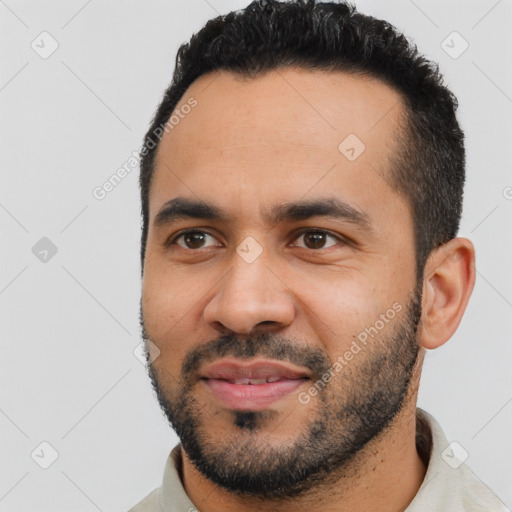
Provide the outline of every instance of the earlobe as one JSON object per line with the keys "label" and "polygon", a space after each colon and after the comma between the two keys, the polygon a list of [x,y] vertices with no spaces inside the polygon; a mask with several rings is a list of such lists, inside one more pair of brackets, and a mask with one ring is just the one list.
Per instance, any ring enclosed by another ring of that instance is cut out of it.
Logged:
{"label": "earlobe", "polygon": [[432,251],[427,261],[424,274],[422,304],[422,318],[420,334],[421,346],[428,349],[433,349],[442,345],[451,338],[459,325],[474,287],[475,277],[475,250],[471,241],[464,238],[455,238]]}

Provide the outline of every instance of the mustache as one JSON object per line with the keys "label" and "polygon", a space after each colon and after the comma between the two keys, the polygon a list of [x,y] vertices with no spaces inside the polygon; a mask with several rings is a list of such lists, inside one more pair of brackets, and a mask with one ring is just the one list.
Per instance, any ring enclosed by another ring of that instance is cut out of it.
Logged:
{"label": "mustache", "polygon": [[[303,343],[291,340],[285,337],[277,336],[267,332],[242,337],[227,333],[221,335],[215,339],[198,345],[190,349],[182,362],[181,377],[183,382],[187,382],[199,375],[200,369],[207,364],[227,356],[231,356],[241,359],[248,359],[258,357],[278,360],[306,368],[315,376],[318,377],[326,373],[333,363],[323,350],[311,347]],[[145,326],[142,308],[139,315],[142,339],[154,343],[149,336]],[[146,351],[146,358],[149,358],[149,351]]]}
{"label": "mustache", "polygon": [[284,337],[277,337],[269,333],[260,333],[252,336],[241,337],[228,334],[222,335],[216,339],[198,346],[191,350],[186,356],[182,365],[182,377],[184,381],[191,376],[197,375],[201,367],[217,359],[229,356],[241,359],[250,359],[258,356],[282,361],[306,368],[316,375],[322,375],[333,364],[323,350],[305,345]]}

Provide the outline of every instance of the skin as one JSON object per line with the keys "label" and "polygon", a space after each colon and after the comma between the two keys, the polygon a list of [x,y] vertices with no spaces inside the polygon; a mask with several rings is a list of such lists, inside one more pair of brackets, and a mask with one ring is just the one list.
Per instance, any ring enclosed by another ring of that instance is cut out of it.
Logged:
{"label": "skin", "polygon": [[[200,77],[188,88],[177,109],[193,96],[199,104],[161,140],[149,198],[149,225],[141,301],[146,335],[161,351],[151,367],[165,399],[173,402],[184,388],[182,366],[188,355],[229,332],[242,342],[259,334],[283,338],[306,350],[321,352],[330,362],[343,355],[361,332],[372,325],[397,302],[405,307],[379,333],[379,341],[390,340],[398,325],[406,323],[406,310],[416,287],[413,225],[410,208],[405,198],[390,186],[388,160],[396,149],[393,137],[403,108],[400,94],[376,79],[343,73],[282,69],[251,80],[242,80],[227,72],[217,72]],[[421,292],[421,316],[415,341],[420,349],[401,409],[383,434],[376,436],[328,478],[294,498],[279,500],[242,496],[216,485],[197,469],[184,450],[181,477],[188,496],[199,510],[206,512],[245,510],[250,511],[402,511],[412,501],[427,471],[415,447],[415,409],[424,351],[444,344],[457,329],[475,283],[474,248],[469,240],[457,237],[431,253],[419,288]],[[295,393],[271,405],[269,414],[250,430],[237,427],[232,411],[216,401],[194,372],[189,378],[190,390],[203,433],[211,449],[241,449],[249,440],[255,459],[269,450],[278,450],[296,440],[319,410],[322,399],[334,405],[337,394],[344,397],[363,364],[381,351],[376,341],[348,364],[351,371],[333,379],[324,397],[314,396],[308,404],[300,404]],[[270,206],[290,201],[335,197],[353,205],[369,217],[371,232],[344,220],[319,217],[302,221],[267,223],[264,214]],[[178,196],[212,202],[231,216],[227,222],[204,219],[183,219],[168,225],[154,226],[154,218],[166,202]],[[180,245],[164,245],[171,236],[186,228],[196,228],[209,234],[202,249],[187,248],[182,237]],[[302,228],[325,230],[336,236],[348,238],[350,244],[327,236],[323,248],[310,248],[299,232]],[[356,134],[367,149],[352,163],[337,148],[349,134]],[[256,260],[248,264],[235,250],[250,235],[264,250]]]}

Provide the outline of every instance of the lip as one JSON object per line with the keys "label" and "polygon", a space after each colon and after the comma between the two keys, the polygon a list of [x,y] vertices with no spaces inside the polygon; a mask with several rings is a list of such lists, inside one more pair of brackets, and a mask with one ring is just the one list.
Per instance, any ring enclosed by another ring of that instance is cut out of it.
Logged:
{"label": "lip", "polygon": [[203,381],[217,399],[230,409],[255,411],[266,409],[275,402],[282,399],[303,385],[308,379],[303,378],[299,379],[284,379],[276,382],[256,385],[248,384],[234,384],[228,381],[220,379],[205,379]]}
{"label": "lip", "polygon": [[[247,363],[234,359],[224,359],[219,362],[207,367],[202,376],[202,381],[218,400],[230,409],[255,411],[265,409],[275,402],[284,398],[300,387],[309,380],[308,372],[275,360],[258,360]],[[278,381],[261,384],[244,384],[229,382],[238,379],[263,379],[280,377]]]}
{"label": "lip", "polygon": [[280,377],[284,379],[295,379],[310,378],[309,371],[275,360],[267,359],[258,359],[247,362],[243,362],[234,358],[225,358],[218,362],[208,366],[201,375],[202,378],[209,379],[215,379],[232,380],[244,378],[255,379],[265,379],[273,377]]}

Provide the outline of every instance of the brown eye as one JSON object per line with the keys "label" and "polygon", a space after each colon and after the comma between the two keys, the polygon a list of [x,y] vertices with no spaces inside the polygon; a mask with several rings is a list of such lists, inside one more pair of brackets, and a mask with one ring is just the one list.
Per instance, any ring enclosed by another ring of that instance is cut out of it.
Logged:
{"label": "brown eye", "polygon": [[[177,245],[186,249],[199,249],[205,247],[205,242],[209,239],[215,240],[213,236],[203,231],[195,230],[191,231],[184,232],[177,236],[171,243],[175,243]],[[178,241],[182,241],[184,243],[178,243]]]}
{"label": "brown eye", "polygon": [[[302,232],[297,239],[303,238],[304,242],[303,246],[299,245],[300,247],[304,247],[310,249],[320,249],[329,247],[337,244],[340,240],[334,236],[325,231],[317,230],[311,230]],[[329,238],[335,241],[329,245],[325,245],[327,244]]]}

